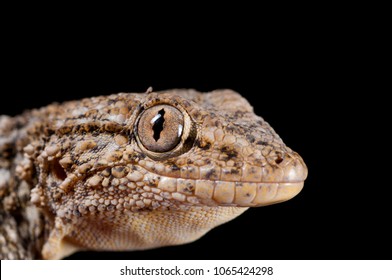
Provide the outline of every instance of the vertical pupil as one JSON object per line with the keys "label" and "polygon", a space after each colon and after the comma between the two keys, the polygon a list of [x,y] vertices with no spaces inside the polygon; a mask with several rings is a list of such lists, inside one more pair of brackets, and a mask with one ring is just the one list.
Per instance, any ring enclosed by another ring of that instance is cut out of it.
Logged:
{"label": "vertical pupil", "polygon": [[152,120],[153,126],[152,128],[154,133],[153,136],[156,142],[159,140],[161,132],[162,132],[163,128],[164,120],[165,122],[164,116],[165,112],[162,108]]}

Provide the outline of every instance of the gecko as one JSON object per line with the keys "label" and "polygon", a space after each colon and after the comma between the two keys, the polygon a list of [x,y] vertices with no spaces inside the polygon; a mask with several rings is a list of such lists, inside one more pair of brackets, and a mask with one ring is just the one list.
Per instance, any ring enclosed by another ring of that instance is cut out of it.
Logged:
{"label": "gecko", "polygon": [[302,190],[307,174],[307,167],[299,154],[287,147],[269,124],[254,113],[253,108],[240,94],[231,90],[219,90],[203,93],[189,89],[177,89],[155,92],[150,89],[144,93],[121,93],[53,104],[38,109],[28,110],[17,116],[0,115],[0,259],[60,259],[80,250],[141,250],[188,243],[198,239],[212,229],[237,217],[249,208],[270,205],[291,199]]}

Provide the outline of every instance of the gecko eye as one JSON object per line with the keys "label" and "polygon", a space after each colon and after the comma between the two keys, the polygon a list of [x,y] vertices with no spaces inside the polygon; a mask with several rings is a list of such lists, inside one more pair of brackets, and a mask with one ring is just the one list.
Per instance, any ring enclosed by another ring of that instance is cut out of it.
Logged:
{"label": "gecko eye", "polygon": [[157,105],[144,111],[140,117],[137,129],[137,133],[141,143],[146,149],[152,152],[162,153],[170,151],[178,145],[182,137],[184,125],[184,118],[182,113],[177,109],[169,105]]}

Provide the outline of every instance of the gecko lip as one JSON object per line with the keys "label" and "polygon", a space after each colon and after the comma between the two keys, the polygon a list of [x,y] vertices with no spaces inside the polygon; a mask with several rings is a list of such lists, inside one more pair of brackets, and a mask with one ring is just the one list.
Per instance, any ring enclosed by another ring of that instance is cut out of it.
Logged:
{"label": "gecko lip", "polygon": [[258,187],[256,196],[252,203],[254,207],[261,206],[265,206],[282,202],[291,199],[301,192],[305,182],[293,182],[291,183],[280,183],[260,185]]}
{"label": "gecko lip", "polygon": [[289,200],[297,195],[302,189],[304,185],[304,182],[276,183],[235,182],[225,182],[221,181],[215,182],[214,187],[208,186],[208,183],[203,180],[196,181],[196,189],[195,194],[203,204],[213,206],[226,206],[249,207],[256,207],[269,205]]}
{"label": "gecko lip", "polygon": [[256,188],[256,192],[255,196],[253,200],[249,202],[243,199],[241,196],[236,199],[238,204],[241,206],[254,206],[252,207],[264,206],[282,202],[291,199],[300,193],[304,185],[304,182],[307,177],[308,171],[306,166],[304,162],[300,156],[296,153],[296,158],[282,168],[276,177],[276,181],[266,182],[259,183]]}
{"label": "gecko lip", "polygon": [[216,204],[220,206],[256,207],[269,205],[289,200],[294,197],[302,190],[307,174],[307,168],[301,157],[298,156],[294,159],[282,164],[282,166],[268,172],[262,168],[260,173],[255,175],[259,179],[261,175],[261,180],[252,180],[254,175],[244,177],[239,181],[215,181],[213,186],[205,180],[196,181],[196,188],[195,195],[207,204]]}

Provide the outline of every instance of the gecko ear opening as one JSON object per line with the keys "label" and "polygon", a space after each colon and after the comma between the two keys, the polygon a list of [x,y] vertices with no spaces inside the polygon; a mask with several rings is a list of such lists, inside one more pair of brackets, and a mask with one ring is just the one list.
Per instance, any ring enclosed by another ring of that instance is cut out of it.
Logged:
{"label": "gecko ear opening", "polygon": [[51,169],[53,172],[54,177],[62,181],[66,179],[67,175],[64,169],[60,164],[58,159],[54,159],[51,163]]}

